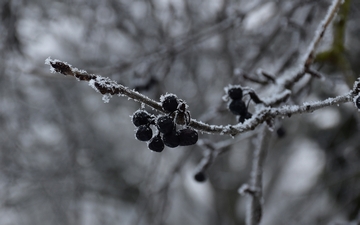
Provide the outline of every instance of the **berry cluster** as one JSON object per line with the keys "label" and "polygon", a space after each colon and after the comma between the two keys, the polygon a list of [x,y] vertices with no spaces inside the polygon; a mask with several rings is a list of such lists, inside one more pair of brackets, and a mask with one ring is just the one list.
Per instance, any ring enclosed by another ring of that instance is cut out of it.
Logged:
{"label": "berry cluster", "polygon": [[[161,102],[163,110],[169,114],[156,116],[150,114],[144,110],[138,110],[133,114],[132,119],[133,124],[137,127],[135,135],[136,139],[140,141],[148,142],[148,148],[153,151],[158,152],[162,152],[165,146],[172,148],[180,146],[187,146],[196,144],[198,137],[198,132],[192,128],[188,127],[178,130],[176,129],[176,125],[175,121],[176,115],[187,115],[185,110],[179,110],[179,105],[183,104],[177,99],[176,95],[170,94],[161,97]],[[150,126],[153,125],[157,130],[157,134],[153,135],[153,131]]]}
{"label": "berry cluster", "polygon": [[242,86],[236,85],[238,86],[231,86],[226,89],[227,95],[231,100],[228,106],[229,110],[235,115],[239,116],[239,122],[242,123],[246,120],[251,118],[252,116],[252,114],[248,112],[248,108],[243,100],[242,101],[243,95],[243,91],[241,87]]}

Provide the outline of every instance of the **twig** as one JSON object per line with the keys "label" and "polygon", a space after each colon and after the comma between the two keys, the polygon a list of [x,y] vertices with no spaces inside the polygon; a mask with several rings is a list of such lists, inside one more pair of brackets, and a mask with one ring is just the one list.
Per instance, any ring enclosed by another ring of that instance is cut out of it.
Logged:
{"label": "twig", "polygon": [[310,68],[305,68],[305,73],[310,74],[312,76],[320,79],[324,77],[322,74],[317,71],[314,70]]}
{"label": "twig", "polygon": [[[264,106],[259,108],[252,118],[245,121],[244,123],[235,125],[211,125],[192,119],[188,125],[193,128],[200,131],[213,134],[231,135],[234,136],[241,133],[255,129],[260,124],[278,116],[289,116],[295,114],[308,113],[329,106],[347,102],[353,101],[354,95],[353,91],[352,91],[344,95],[322,101],[311,103],[305,103],[301,106],[296,105],[292,106],[287,105],[276,108],[266,107]],[[126,96],[131,99],[142,103],[162,113],[166,113],[162,108],[160,103],[142,94],[116,82],[108,78],[97,75],[89,74],[86,71],[78,69],[65,62],[48,58],[45,63],[51,66],[51,71],[60,73],[64,75],[77,77],[76,78],[81,81],[88,81],[90,86],[105,96],[110,96],[115,95],[122,96]],[[285,91],[268,99],[267,102],[273,104],[278,103],[279,101],[288,97],[290,93]],[[359,84],[355,82],[354,89],[358,90]]]}

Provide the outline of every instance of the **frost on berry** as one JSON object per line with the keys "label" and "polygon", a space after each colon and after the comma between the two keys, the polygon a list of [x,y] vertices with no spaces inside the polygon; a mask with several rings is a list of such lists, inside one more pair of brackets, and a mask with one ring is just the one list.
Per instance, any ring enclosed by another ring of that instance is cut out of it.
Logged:
{"label": "frost on berry", "polygon": [[195,144],[198,140],[198,132],[195,130],[191,128],[184,128],[186,129],[179,130],[179,145],[182,146],[187,146]]}
{"label": "frost on berry", "polygon": [[147,111],[143,110],[138,110],[133,114],[132,119],[133,124],[137,127],[141,125],[146,125],[150,123],[151,117],[151,116]]}
{"label": "frost on berry", "polygon": [[276,131],[278,138],[282,138],[285,137],[286,133],[286,131],[283,127],[279,127]]}
{"label": "frost on berry", "polygon": [[147,125],[141,125],[141,127],[140,125],[136,131],[136,134],[135,135],[138,140],[143,141],[149,141],[152,137],[152,132],[151,128]]}
{"label": "frost on berry", "polygon": [[157,135],[151,139],[148,144],[148,148],[153,151],[158,152],[162,152],[164,148],[164,144],[163,140],[162,140],[160,135]]}
{"label": "frost on berry", "polygon": [[194,175],[194,179],[198,182],[203,182],[207,180],[207,177],[205,173],[201,171],[199,172]]}
{"label": "frost on berry", "polygon": [[166,115],[162,115],[157,118],[156,123],[158,129],[161,133],[165,134],[169,133],[173,131],[175,127],[175,125],[172,118],[171,117]]}
{"label": "frost on berry", "polygon": [[160,102],[161,100],[162,107],[166,112],[171,113],[177,110],[178,104],[179,103],[176,95],[172,94],[167,94],[165,95],[160,97]]}
{"label": "frost on berry", "polygon": [[228,87],[227,93],[230,98],[234,100],[238,99],[242,99],[243,95],[243,91],[241,87],[239,86],[233,86],[229,88]]}
{"label": "frost on berry", "polygon": [[179,137],[179,133],[176,131],[174,130],[171,132],[163,135],[163,141],[165,145],[171,148],[175,148],[175,147],[179,146],[179,141],[180,143]]}
{"label": "frost on berry", "polygon": [[247,108],[245,103],[241,100],[232,100],[229,105],[229,109],[233,114],[238,115],[245,117],[247,113]]}

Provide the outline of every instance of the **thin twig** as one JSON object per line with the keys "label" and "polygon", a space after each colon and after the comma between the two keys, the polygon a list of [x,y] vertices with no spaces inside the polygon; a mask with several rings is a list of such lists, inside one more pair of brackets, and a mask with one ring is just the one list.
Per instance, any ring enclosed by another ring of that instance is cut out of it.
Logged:
{"label": "thin twig", "polygon": [[314,70],[310,68],[306,68],[305,71],[308,75],[309,74],[314,77],[321,79],[324,77],[322,74],[317,71]]}

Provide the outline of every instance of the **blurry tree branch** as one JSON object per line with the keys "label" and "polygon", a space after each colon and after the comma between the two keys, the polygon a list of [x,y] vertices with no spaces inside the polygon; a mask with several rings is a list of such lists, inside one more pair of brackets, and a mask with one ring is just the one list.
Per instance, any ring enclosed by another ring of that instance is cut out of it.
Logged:
{"label": "blurry tree branch", "polygon": [[239,193],[243,195],[249,195],[249,199],[247,207],[246,224],[249,225],[256,225],[260,223],[263,209],[262,208],[263,203],[262,198],[263,186],[262,182],[263,174],[263,169],[267,151],[269,147],[270,142],[271,138],[271,133],[267,127],[263,126],[255,140],[256,141],[255,145],[255,149],[253,152],[253,158],[251,174],[250,179],[250,184],[245,184],[239,189]]}

